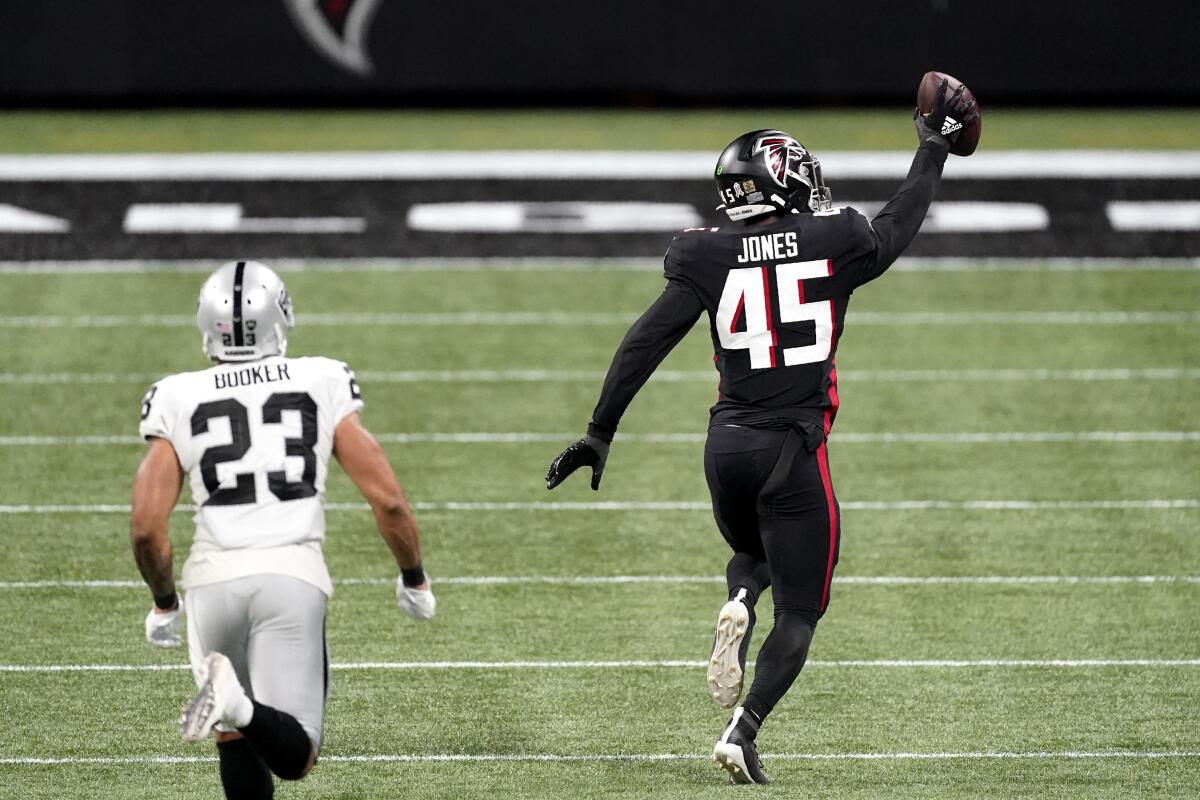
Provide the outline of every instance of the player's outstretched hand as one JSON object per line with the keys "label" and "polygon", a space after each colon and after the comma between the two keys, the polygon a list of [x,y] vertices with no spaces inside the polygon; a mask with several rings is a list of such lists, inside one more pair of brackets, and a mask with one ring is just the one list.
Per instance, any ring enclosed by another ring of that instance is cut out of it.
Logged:
{"label": "player's outstretched hand", "polygon": [[147,642],[158,647],[178,647],[181,643],[181,637],[182,609],[178,604],[174,609],[163,611],[154,606],[147,615],[145,621],[145,635]]}
{"label": "player's outstretched hand", "polygon": [[553,489],[579,468],[587,466],[592,468],[591,489],[598,490],[609,450],[609,443],[595,437],[588,435],[569,446],[551,463],[546,475],[547,490]]}
{"label": "player's outstretched hand", "polygon": [[[960,84],[954,92],[948,95],[946,91],[949,81],[943,76],[936,93],[937,101],[930,113],[922,115],[918,107],[914,112],[914,121],[919,143],[923,143],[932,139],[944,143],[947,148],[958,136],[962,129],[974,122],[980,116],[974,99],[964,99],[965,85]],[[961,124],[954,131],[946,135],[941,134],[948,115]]]}
{"label": "player's outstretched hand", "polygon": [[436,601],[427,578],[425,583],[419,586],[407,587],[403,584],[402,577],[397,577],[396,592],[397,603],[401,611],[412,618],[424,621],[434,617],[436,610]]}

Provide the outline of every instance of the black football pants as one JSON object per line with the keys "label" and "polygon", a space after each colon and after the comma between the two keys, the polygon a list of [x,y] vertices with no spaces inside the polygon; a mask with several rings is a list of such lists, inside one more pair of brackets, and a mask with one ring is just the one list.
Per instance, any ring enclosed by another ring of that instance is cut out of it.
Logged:
{"label": "black football pants", "polygon": [[840,512],[831,481],[825,439],[816,429],[772,430],[720,424],[710,429],[705,448],[705,470],[718,528],[734,552],[727,575],[731,590],[740,584],[748,586],[755,597],[761,589],[762,566],[765,562],[774,601],[775,624],[757,659],[754,682],[744,704],[762,720],[786,692],[802,669],[814,628],[828,606],[831,580],[838,557],[840,537]]}
{"label": "black football pants", "polygon": [[718,527],[735,554],[743,554],[768,564],[775,607],[800,614],[814,626],[828,607],[831,577],[837,562],[840,533],[840,515],[829,473],[826,445],[818,432],[809,435],[797,430],[784,431],[721,425],[710,428],[705,449],[705,471]]}

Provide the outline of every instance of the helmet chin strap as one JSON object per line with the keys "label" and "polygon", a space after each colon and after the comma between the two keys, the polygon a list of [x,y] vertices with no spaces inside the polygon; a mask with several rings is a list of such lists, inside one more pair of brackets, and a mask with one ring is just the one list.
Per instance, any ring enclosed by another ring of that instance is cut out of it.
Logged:
{"label": "helmet chin strap", "polygon": [[276,322],[273,326],[277,341],[279,345],[279,349],[278,356],[285,356],[287,348],[287,339],[284,331],[281,325]]}
{"label": "helmet chin strap", "polygon": [[811,188],[802,188],[790,193],[782,207],[783,213],[807,213],[812,211],[809,204],[812,194]]}

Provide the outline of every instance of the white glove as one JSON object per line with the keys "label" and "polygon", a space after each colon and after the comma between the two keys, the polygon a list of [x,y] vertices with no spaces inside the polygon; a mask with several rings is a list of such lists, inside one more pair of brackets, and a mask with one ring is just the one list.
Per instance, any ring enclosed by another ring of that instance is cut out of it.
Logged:
{"label": "white glove", "polygon": [[429,620],[434,616],[436,608],[436,600],[431,590],[431,582],[426,577],[426,589],[409,588],[403,585],[402,578],[398,576],[396,586],[396,597],[399,608],[407,615],[418,620]]}
{"label": "white glove", "polygon": [[162,612],[153,607],[145,618],[145,633],[146,639],[149,643],[158,647],[178,647],[181,643],[182,606],[178,606],[173,610]]}

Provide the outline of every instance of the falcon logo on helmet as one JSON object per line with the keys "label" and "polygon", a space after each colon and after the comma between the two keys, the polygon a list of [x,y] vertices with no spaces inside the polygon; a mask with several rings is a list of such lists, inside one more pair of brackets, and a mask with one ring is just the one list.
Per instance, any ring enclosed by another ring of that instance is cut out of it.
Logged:
{"label": "falcon logo on helmet", "polygon": [[763,137],[758,140],[752,152],[755,156],[761,153],[770,175],[780,187],[787,188],[787,179],[789,175],[798,180],[805,180],[791,168],[794,160],[797,164],[808,153],[800,143],[789,136],[777,135]]}

